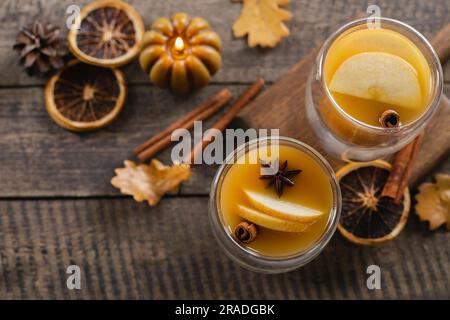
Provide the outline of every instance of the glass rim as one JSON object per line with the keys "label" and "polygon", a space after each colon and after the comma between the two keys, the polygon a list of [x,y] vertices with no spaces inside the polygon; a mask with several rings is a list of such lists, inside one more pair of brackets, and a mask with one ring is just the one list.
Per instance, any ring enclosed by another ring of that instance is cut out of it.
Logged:
{"label": "glass rim", "polygon": [[[406,124],[399,127],[389,128],[384,128],[368,124],[353,117],[343,110],[335,100],[330,91],[325,81],[323,69],[325,60],[330,47],[339,36],[346,31],[372,20],[372,18],[362,18],[351,21],[338,28],[334,33],[329,36],[319,51],[317,61],[318,67],[317,69],[320,83],[325,92],[327,97],[334,107],[345,119],[366,130],[373,131],[377,134],[384,134],[388,135],[408,130],[420,125],[428,120],[434,113],[438,107],[443,88],[443,73],[440,61],[434,49],[428,40],[417,30],[404,22],[394,19],[383,17],[378,18],[382,22],[403,28],[415,35],[418,39],[429,51],[431,57],[432,63],[436,65],[436,74],[431,70],[432,77],[435,76],[436,80],[432,94],[432,98],[428,103],[423,113],[416,119]],[[428,63],[430,59],[424,55]]]}
{"label": "glass rim", "polygon": [[[341,211],[342,204],[340,187],[333,169],[326,159],[316,150],[305,143],[295,139],[283,136],[270,136],[268,137],[254,139],[238,147],[226,157],[224,162],[217,171],[212,181],[210,195],[210,221],[213,225],[214,230],[214,234],[220,245],[227,255],[235,261],[248,268],[254,271],[272,273],[288,271],[299,267],[313,260],[323,249],[330,240],[336,231]],[[246,248],[233,237],[228,227],[224,222],[220,206],[219,191],[224,177],[232,166],[234,165],[231,161],[235,155],[249,148],[244,154],[263,143],[267,143],[275,139],[281,145],[286,145],[300,149],[316,160],[327,175],[332,189],[333,199],[327,223],[325,229],[321,235],[310,247],[290,255],[282,256],[272,256],[264,255],[250,248]],[[257,263],[260,267],[255,267],[252,263]],[[219,228],[216,224],[220,224]],[[234,255],[231,251],[234,250]]]}

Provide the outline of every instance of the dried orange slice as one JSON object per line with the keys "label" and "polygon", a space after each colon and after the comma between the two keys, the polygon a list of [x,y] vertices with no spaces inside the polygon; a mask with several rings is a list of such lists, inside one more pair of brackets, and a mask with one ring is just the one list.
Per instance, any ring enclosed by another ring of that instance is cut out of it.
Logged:
{"label": "dried orange slice", "polygon": [[123,73],[119,69],[102,68],[86,64],[76,60],[72,60],[58,73],[51,78],[47,84],[45,91],[45,100],[48,113],[55,122],[66,129],[74,131],[87,131],[92,130],[106,126],[114,120],[121,110],[124,104],[127,92],[126,86]]}
{"label": "dried orange slice", "polygon": [[343,203],[341,216],[338,227],[341,234],[350,241],[354,243],[366,245],[372,245],[381,244],[394,239],[403,229],[408,219],[410,208],[410,195],[407,187],[404,192],[402,204],[395,204],[393,200],[385,197],[381,197],[381,193],[391,170],[391,165],[385,161],[379,160],[375,161],[362,163],[351,163],[343,167],[336,173],[341,189]]}
{"label": "dried orange slice", "polygon": [[120,0],[99,0],[89,4],[82,9],[80,13],[80,18],[76,20],[74,27],[70,31],[68,35],[68,45],[70,50],[77,58],[86,63],[104,67],[115,67],[123,65],[129,62],[139,53],[144,32],[144,25],[142,19],[137,11],[130,5]]}

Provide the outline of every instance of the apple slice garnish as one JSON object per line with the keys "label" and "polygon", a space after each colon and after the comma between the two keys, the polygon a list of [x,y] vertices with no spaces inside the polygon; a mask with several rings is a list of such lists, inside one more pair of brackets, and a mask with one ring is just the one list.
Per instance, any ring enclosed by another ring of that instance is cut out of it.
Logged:
{"label": "apple slice garnish", "polygon": [[367,52],[354,55],[343,62],[336,71],[330,83],[329,87],[331,91],[366,99],[373,100],[394,106],[398,106],[408,108],[420,108],[422,104],[422,97],[420,85],[416,70],[405,60],[392,54],[381,52]]}
{"label": "apple slice garnish", "polygon": [[311,222],[315,221],[321,217],[324,213],[320,211],[310,208],[302,206],[298,204],[281,200],[280,199],[261,194],[256,192],[245,190],[244,192],[254,207],[268,215],[281,219],[292,221],[301,222]]}
{"label": "apple slice garnish", "polygon": [[293,232],[298,233],[302,232],[307,229],[310,224],[299,222],[286,220],[274,217],[261,212],[256,210],[242,205],[238,205],[238,213],[242,218],[255,224],[262,227],[273,230],[284,232]]}

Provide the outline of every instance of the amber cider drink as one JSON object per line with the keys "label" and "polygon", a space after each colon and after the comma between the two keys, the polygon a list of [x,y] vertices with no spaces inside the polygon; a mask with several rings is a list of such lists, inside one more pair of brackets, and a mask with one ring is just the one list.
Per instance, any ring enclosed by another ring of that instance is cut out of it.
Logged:
{"label": "amber cider drink", "polygon": [[[340,210],[340,191],[332,169],[323,157],[310,147],[296,140],[283,137],[254,140],[236,150],[219,170],[214,180],[211,195],[211,221],[217,238],[227,254],[240,263],[253,270],[265,272],[282,272],[301,266],[316,256],[333,234]],[[250,242],[242,241],[236,231],[242,223],[257,227],[257,236]],[[272,172],[264,172],[264,168],[269,168]],[[277,175],[282,177],[277,181]]]}

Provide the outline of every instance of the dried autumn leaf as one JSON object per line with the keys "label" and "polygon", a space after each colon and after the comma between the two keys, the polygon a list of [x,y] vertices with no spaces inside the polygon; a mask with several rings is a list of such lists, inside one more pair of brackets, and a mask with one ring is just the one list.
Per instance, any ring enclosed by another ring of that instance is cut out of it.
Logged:
{"label": "dried autumn leaf", "polygon": [[440,193],[440,197],[442,201],[444,201],[445,205],[450,203],[450,175],[446,174],[437,174],[436,177],[436,184]]}
{"label": "dried autumn leaf", "polygon": [[436,177],[436,183],[423,183],[419,188],[419,192],[416,196],[417,203],[415,208],[417,213],[422,221],[429,221],[430,230],[435,230],[443,224],[446,223],[448,231],[450,228],[450,175],[442,174],[438,174]]}
{"label": "dried autumn leaf", "polygon": [[234,35],[237,37],[242,37],[248,34],[248,43],[250,47],[254,47],[258,45],[265,47],[275,47],[283,38],[289,36],[289,30],[284,23],[292,18],[291,12],[279,8],[279,6],[287,5],[290,0],[244,0],[242,12],[240,16],[233,26]]}
{"label": "dried autumn leaf", "polygon": [[170,191],[175,191],[181,182],[188,180],[192,174],[189,166],[184,164],[175,164],[172,166],[166,166],[154,158],[149,165],[142,164],[137,165],[132,161],[128,160],[124,161],[125,168],[119,168],[115,170],[116,176],[112,178],[111,183],[114,187],[118,188],[123,194],[132,195],[137,202],[148,201],[150,206],[156,205],[164,194]]}

